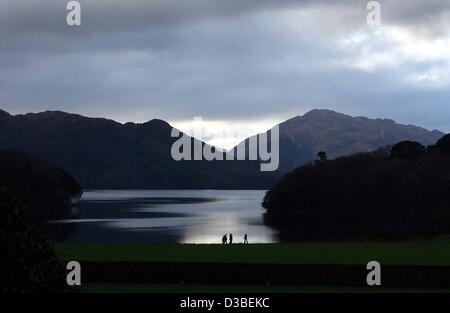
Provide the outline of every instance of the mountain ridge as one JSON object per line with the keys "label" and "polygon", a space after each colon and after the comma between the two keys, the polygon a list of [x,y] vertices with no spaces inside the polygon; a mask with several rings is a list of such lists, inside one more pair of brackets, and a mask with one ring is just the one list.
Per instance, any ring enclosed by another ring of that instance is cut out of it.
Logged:
{"label": "mountain ridge", "polygon": [[259,162],[253,161],[175,161],[171,155],[171,147],[178,138],[171,137],[172,126],[163,120],[153,119],[143,123],[120,123],[112,120],[100,118],[91,118],[59,111],[49,111],[39,113],[13,115],[4,115],[0,120],[0,148],[11,149],[19,149],[34,157],[66,170],[85,188],[110,188],[114,189],[131,188],[149,188],[159,189],[177,188],[190,189],[221,188],[226,189],[239,188],[237,189],[268,188],[275,179],[259,173]]}
{"label": "mountain ridge", "polygon": [[419,127],[397,124],[393,121],[350,116],[329,110],[318,109],[290,119],[280,124],[280,170],[275,173],[270,172],[260,173],[260,161],[174,161],[171,156],[171,147],[178,138],[171,137],[172,126],[164,120],[153,119],[143,123],[121,123],[107,118],[95,118],[59,111],[50,111],[13,115],[0,110],[0,148],[19,149],[36,158],[63,169],[76,178],[84,188],[175,188],[198,189],[262,189],[269,188],[281,174],[303,164],[313,161],[319,151],[326,151],[329,158],[374,150],[405,140],[412,140],[427,144],[433,143],[444,134],[439,132],[431,132]]}
{"label": "mountain ridge", "polygon": [[318,151],[325,151],[329,158],[334,158],[364,152],[374,151],[382,147],[393,145],[401,141],[407,140],[418,141],[426,145],[434,143],[445,134],[437,130],[430,131],[422,127],[411,125],[399,124],[390,119],[372,119],[360,116],[356,117],[326,109],[316,109],[306,112],[303,116],[298,115],[279,124],[280,136],[280,169],[285,172],[314,160]]}

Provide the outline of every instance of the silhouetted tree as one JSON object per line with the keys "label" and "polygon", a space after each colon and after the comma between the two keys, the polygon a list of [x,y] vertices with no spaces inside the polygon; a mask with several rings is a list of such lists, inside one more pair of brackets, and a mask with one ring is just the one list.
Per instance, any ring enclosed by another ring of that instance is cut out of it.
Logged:
{"label": "silhouetted tree", "polygon": [[319,157],[319,161],[323,161],[327,160],[327,156],[326,152],[322,151],[318,152],[317,155],[318,159]]}
{"label": "silhouetted tree", "polygon": [[25,209],[6,188],[0,181],[0,245],[1,249],[0,268],[0,275],[1,279],[0,288],[0,293],[43,293],[66,292],[68,288],[65,280],[66,276],[66,272],[64,262],[58,258],[52,246],[36,227],[34,226]]}
{"label": "silhouetted tree", "polygon": [[425,147],[421,144],[417,142],[409,141],[404,141],[397,144],[392,148],[391,153],[391,157],[398,157],[402,158],[407,159],[414,157],[420,154],[425,152]]}
{"label": "silhouetted tree", "polygon": [[438,141],[435,146],[437,148],[441,151],[445,153],[446,154],[450,154],[450,133],[439,140]]}

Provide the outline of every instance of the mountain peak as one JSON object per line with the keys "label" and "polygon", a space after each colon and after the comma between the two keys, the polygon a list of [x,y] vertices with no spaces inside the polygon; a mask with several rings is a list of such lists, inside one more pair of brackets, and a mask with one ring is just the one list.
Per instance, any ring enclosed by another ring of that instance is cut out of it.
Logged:
{"label": "mountain peak", "polygon": [[289,170],[297,166],[314,160],[318,151],[325,151],[330,158],[371,151],[406,140],[417,141],[425,145],[433,144],[444,134],[438,131],[429,131],[420,127],[398,124],[394,120],[382,119],[372,119],[365,117],[356,117],[326,109],[314,109],[301,116],[294,117],[280,124],[281,147],[280,154],[280,165],[282,169]]}
{"label": "mountain peak", "polygon": [[142,124],[144,125],[153,126],[163,128],[168,128],[168,127],[172,128],[169,123],[163,120],[159,119],[153,119],[148,121]]}
{"label": "mountain peak", "polygon": [[48,122],[65,124],[67,123],[72,124],[81,123],[96,124],[103,123],[101,124],[118,125],[122,124],[113,120],[105,118],[89,117],[74,113],[70,113],[56,110],[54,111],[47,111],[35,113],[31,113],[23,114],[16,115],[16,117],[23,118],[32,122],[37,122],[35,123],[46,121]]}
{"label": "mountain peak", "polygon": [[333,117],[348,117],[348,116],[342,113],[337,112],[332,110],[324,109],[314,109],[309,111],[303,115],[303,118],[321,118],[328,117],[326,118]]}
{"label": "mountain peak", "polygon": [[76,114],[69,113],[57,110],[53,111],[48,110],[48,111],[41,112],[35,113],[31,113],[21,114],[17,116],[22,116],[29,119],[34,120],[38,120],[50,118],[54,119],[69,118],[67,117],[74,118],[84,118],[83,116]]}

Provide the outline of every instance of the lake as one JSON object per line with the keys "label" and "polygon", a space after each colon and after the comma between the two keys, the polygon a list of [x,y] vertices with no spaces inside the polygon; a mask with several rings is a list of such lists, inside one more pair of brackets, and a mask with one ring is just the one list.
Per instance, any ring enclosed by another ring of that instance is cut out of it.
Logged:
{"label": "lake", "polygon": [[278,242],[278,234],[275,230],[264,224],[263,219],[264,210],[260,204],[266,191],[258,190],[103,190],[91,190],[85,192],[79,204],[70,210],[65,218],[48,221],[45,225],[44,230],[52,241],[71,243],[220,243],[223,235],[232,233],[234,238],[233,242],[239,243],[243,241],[243,237],[246,232],[250,243],[263,243]]}

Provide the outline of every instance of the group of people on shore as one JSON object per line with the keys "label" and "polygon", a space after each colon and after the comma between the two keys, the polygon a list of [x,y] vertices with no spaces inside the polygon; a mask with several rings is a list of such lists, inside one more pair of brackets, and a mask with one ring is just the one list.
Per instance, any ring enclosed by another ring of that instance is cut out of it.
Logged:
{"label": "group of people on shore", "polygon": [[[229,235],[225,234],[222,238],[222,244],[232,244],[233,242],[233,235],[230,233]],[[247,233],[245,233],[244,238],[244,244],[248,244],[248,237]]]}

